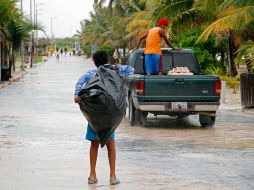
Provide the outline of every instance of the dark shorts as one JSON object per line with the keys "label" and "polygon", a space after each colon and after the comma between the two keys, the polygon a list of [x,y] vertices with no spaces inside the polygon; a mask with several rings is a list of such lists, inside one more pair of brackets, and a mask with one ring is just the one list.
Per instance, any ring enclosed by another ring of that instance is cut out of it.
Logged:
{"label": "dark shorts", "polygon": [[[97,136],[96,135],[91,127],[89,123],[88,122],[87,128],[86,139],[90,141],[94,141],[98,140]],[[110,137],[110,140],[114,140],[115,138],[115,132],[113,132]]]}

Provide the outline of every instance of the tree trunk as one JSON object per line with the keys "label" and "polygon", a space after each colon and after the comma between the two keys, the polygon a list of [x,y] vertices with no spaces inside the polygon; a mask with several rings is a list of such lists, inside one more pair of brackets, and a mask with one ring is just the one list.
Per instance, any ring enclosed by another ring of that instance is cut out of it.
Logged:
{"label": "tree trunk", "polygon": [[223,50],[221,50],[221,58],[220,62],[222,67],[226,66],[225,65],[225,61],[224,63],[225,59],[225,51]]}
{"label": "tree trunk", "polygon": [[12,53],[12,59],[13,71],[17,70],[16,69],[16,54],[14,50]]}
{"label": "tree trunk", "polygon": [[123,47],[123,57],[125,60],[126,56],[126,49],[127,48]]}
{"label": "tree trunk", "polygon": [[234,37],[232,31],[229,31],[228,33],[228,37],[227,52],[228,56],[229,68],[229,76],[232,77],[237,75],[237,71],[236,66],[234,60],[236,56],[235,51],[236,53],[236,49],[234,41]]}
{"label": "tree trunk", "polygon": [[34,56],[34,35],[32,32],[31,39],[31,48],[30,53],[31,51],[30,62],[30,68],[34,67],[33,66]]}
{"label": "tree trunk", "polygon": [[119,63],[119,59],[121,59],[121,55],[120,54],[118,46],[116,50],[117,50],[117,63]]}
{"label": "tree trunk", "polygon": [[11,78],[12,74],[11,75],[12,71],[13,62],[12,58],[12,54],[10,54],[8,55],[9,59],[9,63],[8,74],[8,78]]}
{"label": "tree trunk", "polygon": [[113,1],[115,0],[110,0],[109,3],[108,8],[109,12],[109,16],[112,17],[113,13],[113,6],[112,8],[113,4]]}

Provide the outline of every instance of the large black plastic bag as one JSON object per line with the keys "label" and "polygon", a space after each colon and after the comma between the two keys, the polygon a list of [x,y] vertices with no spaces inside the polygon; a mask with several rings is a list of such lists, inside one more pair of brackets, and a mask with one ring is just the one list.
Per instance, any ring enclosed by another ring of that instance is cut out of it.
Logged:
{"label": "large black plastic bag", "polygon": [[118,126],[125,115],[126,109],[126,94],[122,83],[122,79],[117,75],[115,71],[105,67],[106,66],[100,66],[97,73],[94,78],[89,81],[82,89],[79,94],[81,98],[80,104],[80,108],[83,114],[91,125],[94,132],[95,132],[102,147],[106,144],[110,137],[112,133]]}

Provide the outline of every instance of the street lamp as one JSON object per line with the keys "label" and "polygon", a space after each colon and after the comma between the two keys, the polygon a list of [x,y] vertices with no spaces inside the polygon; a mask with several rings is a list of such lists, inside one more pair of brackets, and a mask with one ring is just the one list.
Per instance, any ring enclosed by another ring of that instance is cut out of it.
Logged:
{"label": "street lamp", "polygon": [[[24,42],[22,38],[21,45],[21,70],[25,69],[24,68]],[[23,0],[20,1],[21,5],[20,3],[21,7],[21,14],[23,19]]]}
{"label": "street lamp", "polygon": [[[51,17],[51,40],[53,44],[54,35],[53,32],[53,20],[58,18],[56,17]],[[55,45],[55,51],[56,49],[56,43]]]}
{"label": "street lamp", "polygon": [[[30,68],[32,68],[33,58],[32,52],[33,54],[32,50],[33,44],[32,46],[33,36],[33,32],[31,32],[30,37],[30,42],[29,46],[30,52],[30,59],[29,57],[30,63]],[[32,0],[30,0],[30,21],[32,24]]]}
{"label": "street lamp", "polygon": [[36,5],[35,0],[34,1],[34,24],[37,24],[37,16],[38,6],[42,5],[46,5],[43,3],[37,3]]}
{"label": "street lamp", "polygon": [[[38,22],[38,12],[44,9],[38,9],[38,6],[43,5],[45,4],[43,3],[37,3],[39,4],[35,4],[35,9],[34,14],[35,12],[34,17],[34,24],[36,24],[37,26]],[[37,49],[38,45],[38,31],[37,30],[35,31],[36,35],[35,33],[36,43],[36,49],[35,47],[36,51],[36,58],[38,55],[38,47]]]}
{"label": "street lamp", "polygon": [[57,17],[51,17],[51,37],[52,41],[54,37],[53,30],[53,19],[57,19]]}

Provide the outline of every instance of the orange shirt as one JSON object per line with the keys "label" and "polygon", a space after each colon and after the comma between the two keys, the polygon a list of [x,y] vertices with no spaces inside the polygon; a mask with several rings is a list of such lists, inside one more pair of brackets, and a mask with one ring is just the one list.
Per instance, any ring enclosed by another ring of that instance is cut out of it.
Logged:
{"label": "orange shirt", "polygon": [[160,54],[160,55],[162,54],[161,47],[162,38],[161,37],[159,34],[159,30],[161,29],[160,27],[157,27],[150,29],[148,35],[146,39],[146,45],[145,52],[143,53],[148,54]]}

